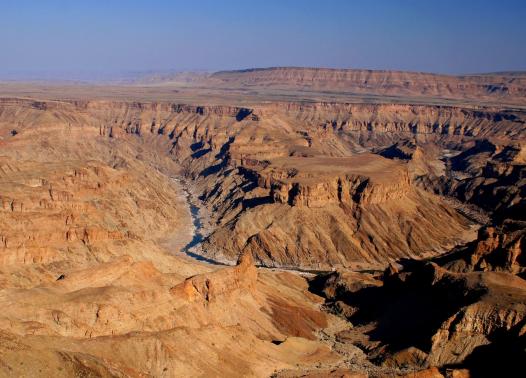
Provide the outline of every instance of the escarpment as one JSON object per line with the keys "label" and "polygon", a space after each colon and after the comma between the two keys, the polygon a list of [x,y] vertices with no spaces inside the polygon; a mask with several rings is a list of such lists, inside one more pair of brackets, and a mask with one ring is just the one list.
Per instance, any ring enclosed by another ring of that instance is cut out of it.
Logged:
{"label": "escarpment", "polygon": [[[336,103],[324,102],[307,103],[273,102],[264,105],[258,104],[248,107],[176,104],[167,102],[127,102],[96,100],[88,100],[36,101],[12,98],[1,98],[2,117],[6,121],[21,109],[32,114],[24,123],[30,124],[49,111],[57,112],[56,117],[62,112],[76,113],[74,118],[87,124],[91,122],[99,122],[98,126],[125,128],[128,122],[136,122],[152,133],[161,133],[169,136],[172,131],[177,132],[176,121],[192,120],[199,124],[211,118],[229,118],[238,122],[244,121],[263,122],[274,117],[288,121],[300,131],[310,131],[314,128],[327,132],[333,131],[364,132],[454,135],[478,137],[489,137],[496,136],[509,139],[524,137],[525,113],[521,110],[513,110],[493,106],[483,107],[470,107],[439,105],[371,104]],[[200,138],[206,135],[200,132],[196,136]],[[299,128],[298,122],[308,129]],[[64,121],[64,117],[59,116],[58,120]]]}
{"label": "escarpment", "polygon": [[322,128],[349,132],[431,134],[455,136],[489,137],[496,136],[511,138],[519,138],[524,136],[524,128],[525,116],[522,110],[509,110],[496,107],[460,107],[440,105],[373,104],[317,103],[311,104],[283,103],[285,104],[271,104],[266,107],[256,108],[256,114],[269,116],[278,112],[307,121],[317,121]]}
{"label": "escarpment", "polygon": [[[270,159],[260,163],[251,162],[237,168],[241,176],[240,191],[228,191],[234,178],[231,174],[218,184],[214,190],[205,193],[205,199],[213,204],[218,203],[217,211],[223,219],[224,225],[213,233],[205,243],[207,252],[215,254],[218,245],[223,246],[220,253],[234,259],[238,250],[251,251],[262,264],[310,267],[324,267],[332,265],[367,264],[384,264],[391,259],[401,256],[409,250],[418,255],[432,254],[438,242],[447,244],[448,236],[467,230],[467,224],[462,218],[440,204],[438,199],[412,186],[407,169],[401,164],[368,153],[349,157],[298,157]],[[426,230],[431,223],[445,217],[451,220],[440,229]],[[232,196],[236,208],[221,205],[223,195]],[[429,237],[433,238],[435,245],[431,246]],[[419,219],[425,214],[426,220]]]}
{"label": "escarpment", "polygon": [[[520,108],[449,101],[424,105],[420,102],[358,103],[310,101],[246,101],[220,105],[163,101],[58,100],[0,99],[0,304],[4,310],[0,317],[0,372],[32,377],[40,370],[51,376],[58,366],[67,366],[66,374],[91,371],[133,376],[169,376],[174,372],[186,376],[268,376],[306,371],[336,373],[352,366],[379,376],[421,370],[437,376],[450,368],[487,367],[492,355],[512,366],[524,350],[525,298],[524,208],[525,114]],[[467,78],[438,85],[438,77],[322,72],[311,73],[263,72],[241,73],[243,84],[278,86],[283,82],[329,89],[341,74],[342,87],[359,85],[360,90],[394,91],[380,84],[385,79],[408,93],[422,89],[436,96],[482,96],[491,104],[521,92],[504,77],[486,79],[493,91]],[[222,85],[240,79],[220,73],[211,78]],[[194,261],[200,255],[215,265]],[[316,276],[310,283],[301,275]]]}
{"label": "escarpment", "polygon": [[[69,376],[82,375],[141,376],[152,375],[267,376],[276,370],[338,361],[339,357],[314,336],[318,330],[327,325],[327,316],[319,308],[319,299],[308,293],[305,281],[299,277],[283,277],[286,273],[258,272],[247,254],[237,267],[212,266],[194,261],[181,251],[192,239],[192,219],[180,183],[172,178],[181,175],[181,164],[187,152],[175,152],[174,144],[197,139],[193,129],[202,117],[217,117],[233,123],[250,122],[250,115],[238,116],[240,109],[175,108],[141,104],[53,102],[17,100],[3,102],[0,111],[0,303],[4,310],[0,316],[0,375],[35,376]],[[184,286],[193,281],[191,295],[171,289]],[[298,318],[289,322],[290,314]]]}
{"label": "escarpment", "polygon": [[312,91],[321,90],[330,91],[334,93],[345,91],[353,93],[383,95],[424,97],[429,99],[433,97],[463,99],[478,99],[497,98],[501,101],[508,101],[518,103],[523,103],[526,96],[526,80],[524,75],[515,75],[497,74],[453,76],[416,72],[346,69],[309,68],[297,67],[276,67],[267,68],[217,72],[213,74],[203,82],[213,86],[237,86],[243,88],[267,88]]}
{"label": "escarpment", "polygon": [[[310,104],[278,103],[248,107],[216,106],[194,106],[164,103],[134,103],[99,101],[61,101],[36,103],[25,100],[3,100],[2,118],[7,122],[14,116],[14,107],[24,109],[26,121],[19,129],[28,135],[38,132],[39,124],[53,124],[53,130],[84,135],[88,138],[100,138],[110,145],[134,143],[142,146],[135,157],[138,161],[154,160],[159,165],[171,165],[166,160],[173,159],[192,180],[205,206],[211,211],[214,230],[203,246],[206,255],[234,260],[244,251],[251,251],[260,264],[312,268],[359,264],[381,266],[394,259],[405,256],[430,256],[468,239],[469,222],[438,197],[416,188],[412,181],[412,170],[401,163],[367,153],[372,145],[385,145],[411,136],[423,140],[458,144],[480,135],[502,135],[511,140],[523,134],[522,112],[486,108],[481,110],[443,106],[343,104],[320,103]],[[88,242],[102,236],[80,234],[73,229],[66,237]],[[117,167],[130,163],[120,158],[104,156]],[[23,134],[10,138],[14,141],[23,139]],[[54,153],[52,147],[45,152],[51,157]],[[319,229],[319,218],[323,223]]]}

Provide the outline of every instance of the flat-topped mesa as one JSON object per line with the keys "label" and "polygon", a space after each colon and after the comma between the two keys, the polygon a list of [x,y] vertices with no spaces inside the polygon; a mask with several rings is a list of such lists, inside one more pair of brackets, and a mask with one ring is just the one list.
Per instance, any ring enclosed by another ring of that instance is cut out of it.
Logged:
{"label": "flat-topped mesa", "polygon": [[517,75],[502,73],[457,76],[415,72],[383,70],[345,69],[311,68],[305,67],[272,67],[231,71],[222,71],[212,74],[208,81],[220,85],[237,86],[254,88],[261,87],[287,88],[299,90],[315,90],[330,89],[331,91],[346,90],[356,93],[364,93],[390,95],[407,95],[454,98],[494,97],[499,98],[510,96],[523,100],[526,95],[526,79],[524,75]]}
{"label": "flat-topped mesa", "polygon": [[382,203],[389,200],[403,198],[410,190],[410,179],[407,169],[401,164],[370,154],[363,154],[355,156],[345,157],[285,158],[272,160],[268,166],[262,169],[257,173],[259,186],[270,190],[270,194],[275,202],[288,204],[292,206],[322,207],[328,204],[362,205]]}

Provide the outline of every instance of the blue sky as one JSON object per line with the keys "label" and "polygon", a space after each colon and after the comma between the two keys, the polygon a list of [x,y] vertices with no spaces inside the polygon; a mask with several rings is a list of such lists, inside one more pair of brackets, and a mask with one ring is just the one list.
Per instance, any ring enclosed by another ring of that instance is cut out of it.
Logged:
{"label": "blue sky", "polygon": [[120,73],[153,70],[214,70],[272,66],[306,66],[409,70],[448,73],[469,73],[508,70],[526,70],[526,1],[498,0],[493,1],[475,0],[362,0],[263,0],[127,1],[123,0],[53,1],[0,0],[0,76],[15,73],[47,72],[67,75],[82,72]]}

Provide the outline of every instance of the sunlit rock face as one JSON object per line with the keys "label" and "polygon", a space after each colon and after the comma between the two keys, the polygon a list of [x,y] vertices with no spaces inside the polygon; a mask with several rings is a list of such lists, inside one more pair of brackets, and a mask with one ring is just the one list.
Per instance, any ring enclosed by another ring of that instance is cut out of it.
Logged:
{"label": "sunlit rock face", "polygon": [[[498,98],[520,103],[524,94],[519,79],[505,89],[495,86],[495,78],[463,79],[461,90],[442,85],[438,76],[393,74],[335,73],[329,70],[317,72],[317,89],[353,87],[386,94],[401,86],[413,97],[420,92],[459,99],[442,104],[360,103],[329,101],[322,97],[306,101],[231,101],[226,96],[219,106],[198,96],[187,102],[106,99],[50,100],[0,98],[0,302],[4,311],[0,317],[0,347],[2,375],[37,376],[196,376],[281,376],[346,374],[403,375],[419,370],[422,377],[477,371],[492,354],[511,367],[524,349],[524,141],[524,111],[494,105]],[[202,78],[220,94],[224,85],[299,86],[314,79],[312,70],[278,70],[210,75]],[[207,259],[231,262],[232,267],[201,263],[182,253],[195,236],[188,200],[206,216],[206,235],[196,251]],[[493,105],[472,106],[477,96]],[[381,87],[385,79],[394,87]]]}

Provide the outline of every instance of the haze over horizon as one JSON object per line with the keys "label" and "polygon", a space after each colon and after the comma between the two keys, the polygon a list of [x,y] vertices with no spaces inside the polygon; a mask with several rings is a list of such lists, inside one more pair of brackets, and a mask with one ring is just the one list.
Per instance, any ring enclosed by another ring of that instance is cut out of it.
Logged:
{"label": "haze over horizon", "polygon": [[78,3],[56,0],[42,2],[29,0],[15,1],[3,1],[0,14],[0,31],[4,37],[0,43],[0,79],[56,79],[91,80],[126,77],[146,72],[189,71],[210,71],[283,66],[374,69],[460,74],[526,70],[526,29],[521,25],[526,15],[526,3],[519,1],[459,1],[424,2],[409,0],[367,2],[363,1],[256,1],[249,3],[233,0],[218,2],[205,0],[197,2],[179,1],[95,1]]}

